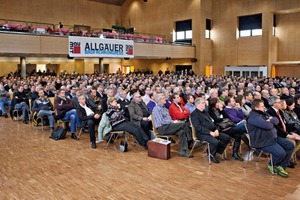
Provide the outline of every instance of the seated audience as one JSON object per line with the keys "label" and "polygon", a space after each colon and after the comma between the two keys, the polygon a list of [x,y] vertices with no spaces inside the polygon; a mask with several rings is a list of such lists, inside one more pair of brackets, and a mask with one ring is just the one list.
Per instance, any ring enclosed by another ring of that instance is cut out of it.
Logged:
{"label": "seated audience", "polygon": [[186,121],[189,117],[190,113],[180,102],[180,97],[178,93],[173,93],[172,98],[173,101],[169,109],[170,117],[171,115],[172,120]]}
{"label": "seated audience", "polygon": [[94,110],[93,109],[93,108],[86,103],[86,99],[84,95],[82,95],[78,97],[78,99],[79,105],[76,110],[81,123],[81,127],[83,127],[88,126],[91,145],[91,146],[94,150],[96,147],[95,126],[95,124],[99,124],[100,118],[101,115],[96,112],[98,111]]}
{"label": "seated audience", "polygon": [[274,169],[274,173],[284,177],[288,177],[288,172],[284,171],[289,164],[290,159],[292,153],[294,149],[294,145],[290,142],[284,138],[277,136],[277,131],[275,127],[279,122],[278,118],[270,116],[265,112],[265,108],[263,100],[254,100],[252,106],[252,110],[247,120],[247,124],[250,137],[250,143],[252,147],[262,150],[271,154],[273,162],[274,168],[272,166],[270,161],[267,166],[272,173]]}
{"label": "seated audience", "polygon": [[187,94],[187,104],[186,102],[185,107],[191,114],[196,108],[194,104],[194,99],[193,95],[189,94],[188,96]]}
{"label": "seated audience", "polygon": [[133,97],[131,102],[128,106],[129,113],[130,119],[131,122],[139,126],[141,126],[144,131],[148,136],[150,139],[150,129],[152,126],[149,117],[151,114],[151,113],[148,109],[145,103],[142,101],[141,96],[139,92],[137,92],[133,94]]}
{"label": "seated audience", "polygon": [[194,126],[196,133],[198,139],[201,140],[207,141],[210,145],[210,155],[212,162],[217,163],[219,163],[219,161],[216,157],[216,153],[222,155],[227,146],[230,141],[230,137],[227,135],[221,132],[219,132],[218,128],[214,123],[212,119],[209,115],[205,110],[206,104],[204,98],[197,98],[195,101],[196,110],[195,111],[191,113],[191,117],[192,125]]}
{"label": "seated audience", "polygon": [[[28,117],[30,110],[29,106],[29,102],[28,98],[26,94],[23,90],[24,90],[24,88],[21,84],[21,86],[19,86],[17,91],[13,93],[12,101],[11,106],[11,110],[12,108],[19,111],[22,111],[22,116],[23,124],[28,124]],[[13,117],[13,114],[10,115]]]}
{"label": "seated audience", "polygon": [[0,115],[4,116],[6,118],[8,117],[5,107],[6,106],[10,107],[11,103],[10,97],[9,93],[5,90],[3,84],[0,84],[0,109],[1,113]]}
{"label": "seated audience", "polygon": [[106,113],[111,123],[113,131],[124,131],[128,132],[134,136],[140,145],[147,149],[147,143],[149,139],[147,135],[140,126],[128,121],[127,120],[124,115],[125,113],[121,106],[117,103],[117,99],[114,97],[109,97],[107,102],[108,106],[108,109]]}
{"label": "seated audience", "polygon": [[224,109],[224,115],[237,125],[237,127],[238,127],[245,132],[246,132],[245,126],[244,123],[244,114],[241,108],[240,104],[237,104],[234,99],[233,97],[226,97],[224,101],[226,107]]}
{"label": "seated audience", "polygon": [[154,92],[150,94],[150,100],[148,104],[147,105],[148,108],[151,113],[152,113],[153,110],[156,105],[155,99],[156,95],[156,92]]}
{"label": "seated audience", "polygon": [[164,106],[166,102],[166,99],[163,94],[157,94],[156,96],[156,100],[157,104],[154,109],[152,113],[152,116],[154,124],[157,130],[159,135],[177,135],[179,138],[179,151],[178,155],[182,157],[192,157],[187,151],[187,150],[189,146],[188,142],[192,143],[191,131],[189,126],[185,123],[178,123],[178,121],[174,121],[172,120],[168,109]]}
{"label": "seated audience", "polygon": [[63,90],[59,90],[58,96],[54,99],[54,104],[57,114],[57,118],[63,120],[70,120],[71,128],[71,138],[78,140],[78,138],[75,133],[76,133],[76,126],[79,126],[79,119],[75,108],[70,99],[65,97],[65,91]]}
{"label": "seated audience", "polygon": [[209,102],[209,114],[211,118],[212,118],[216,126],[218,126],[220,131],[226,134],[235,139],[234,141],[232,157],[236,160],[244,161],[243,160],[239,155],[238,153],[242,138],[245,143],[245,144],[249,146],[249,142],[243,131],[234,124],[230,119],[226,118],[224,118],[222,114],[223,110],[223,104],[216,98],[211,98]]}
{"label": "seated audience", "polygon": [[44,92],[43,90],[39,90],[38,94],[39,96],[39,98],[34,101],[32,109],[33,112],[37,112],[37,117],[47,117],[47,118],[49,122],[50,127],[50,131],[53,132],[54,128],[55,119],[54,118],[52,110],[53,110],[53,106],[50,100],[46,97]]}

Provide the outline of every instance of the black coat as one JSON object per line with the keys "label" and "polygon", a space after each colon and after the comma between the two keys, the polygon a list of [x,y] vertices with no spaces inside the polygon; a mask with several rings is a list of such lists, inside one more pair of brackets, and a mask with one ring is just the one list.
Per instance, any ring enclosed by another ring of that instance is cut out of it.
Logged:
{"label": "black coat", "polygon": [[210,117],[206,111],[202,112],[198,109],[195,109],[191,114],[191,120],[196,132],[196,135],[198,139],[202,139],[202,135],[210,135],[211,130],[212,131],[215,131],[217,128],[217,126],[215,125]]}
{"label": "black coat", "polygon": [[[278,116],[275,110],[271,107],[267,110],[267,113],[272,116],[277,118],[279,121],[280,122],[276,125],[275,126],[276,130],[277,128],[277,132],[278,136],[285,138],[286,138],[286,137],[288,133],[285,131],[284,130],[281,122],[280,121]],[[285,124],[284,115],[283,113],[280,109],[279,111],[281,115],[281,117]]]}

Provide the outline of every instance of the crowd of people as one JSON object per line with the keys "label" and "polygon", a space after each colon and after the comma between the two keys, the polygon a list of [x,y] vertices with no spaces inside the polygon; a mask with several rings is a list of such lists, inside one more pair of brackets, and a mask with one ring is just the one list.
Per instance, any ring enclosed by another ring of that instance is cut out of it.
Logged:
{"label": "crowd of people", "polygon": [[[135,137],[139,145],[147,149],[147,143],[151,136],[152,125],[151,119],[159,135],[176,135],[179,139],[179,146],[178,155],[184,157],[194,157],[189,151],[194,144],[192,137],[191,126],[195,127],[197,139],[209,142],[210,146],[210,157],[213,163],[219,163],[218,154],[222,155],[229,143],[233,139],[232,157],[236,160],[243,161],[239,154],[239,150],[242,140],[249,149],[255,148],[258,154],[262,151],[270,153],[273,159],[273,164],[267,163],[270,171],[284,177],[288,176],[287,167],[296,168],[295,154],[300,149],[300,89],[299,85],[300,79],[284,77],[269,78],[221,76],[200,76],[193,74],[188,74],[161,73],[157,75],[140,73],[124,74],[111,74],[73,75],[56,76],[46,75],[30,76],[25,79],[11,75],[0,80],[0,102],[1,116],[8,118],[8,111],[13,120],[18,112],[22,114],[22,120],[24,124],[28,123],[29,116],[36,111],[37,117],[44,117],[48,119],[51,132],[55,125],[55,120],[69,121],[71,138],[78,140],[75,129],[80,128],[90,133],[91,148],[96,148],[96,144],[103,141],[111,130],[128,132]],[[95,129],[98,124],[98,137],[96,137]],[[49,99],[54,97],[54,106]]]}

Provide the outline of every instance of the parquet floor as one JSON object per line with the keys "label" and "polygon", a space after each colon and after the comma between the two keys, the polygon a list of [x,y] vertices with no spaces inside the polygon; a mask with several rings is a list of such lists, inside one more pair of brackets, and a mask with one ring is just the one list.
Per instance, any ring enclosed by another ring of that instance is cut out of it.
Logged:
{"label": "parquet floor", "polygon": [[[294,169],[287,169],[291,177],[285,178],[271,175],[266,167],[267,159],[262,159],[257,163],[252,161],[248,163],[231,160],[231,151],[228,149],[228,158],[219,164],[208,165],[208,159],[202,154],[203,146],[196,150],[192,159],[177,157],[177,145],[172,145],[171,159],[166,161],[148,157],[146,151],[141,147],[129,145],[129,152],[121,153],[110,146],[105,152],[103,143],[99,144],[95,150],[90,148],[88,134],[83,134],[79,141],[71,140],[69,132],[65,140],[56,141],[49,139],[49,130],[36,130],[30,125],[23,125],[21,121],[17,122],[0,117],[0,200],[15,199],[19,200],[54,199],[106,199],[110,200],[119,199],[166,199],[170,200],[181,199],[256,199],[260,200],[277,199],[300,200],[300,164]],[[246,156],[246,150],[243,155]]]}

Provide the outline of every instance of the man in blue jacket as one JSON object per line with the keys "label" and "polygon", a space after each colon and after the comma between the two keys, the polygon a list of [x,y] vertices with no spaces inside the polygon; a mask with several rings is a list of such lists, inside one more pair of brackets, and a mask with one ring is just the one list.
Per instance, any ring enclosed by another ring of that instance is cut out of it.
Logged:
{"label": "man in blue jacket", "polygon": [[252,104],[252,109],[247,120],[248,131],[249,133],[251,146],[257,149],[262,150],[271,154],[273,159],[273,163],[274,167],[273,168],[269,162],[267,166],[271,172],[279,175],[283,177],[288,177],[288,172],[285,171],[285,169],[289,164],[290,158],[294,148],[293,144],[284,138],[277,136],[277,131],[274,126],[279,123],[278,118],[269,116],[265,111],[265,107],[263,101],[259,99],[255,99]]}

